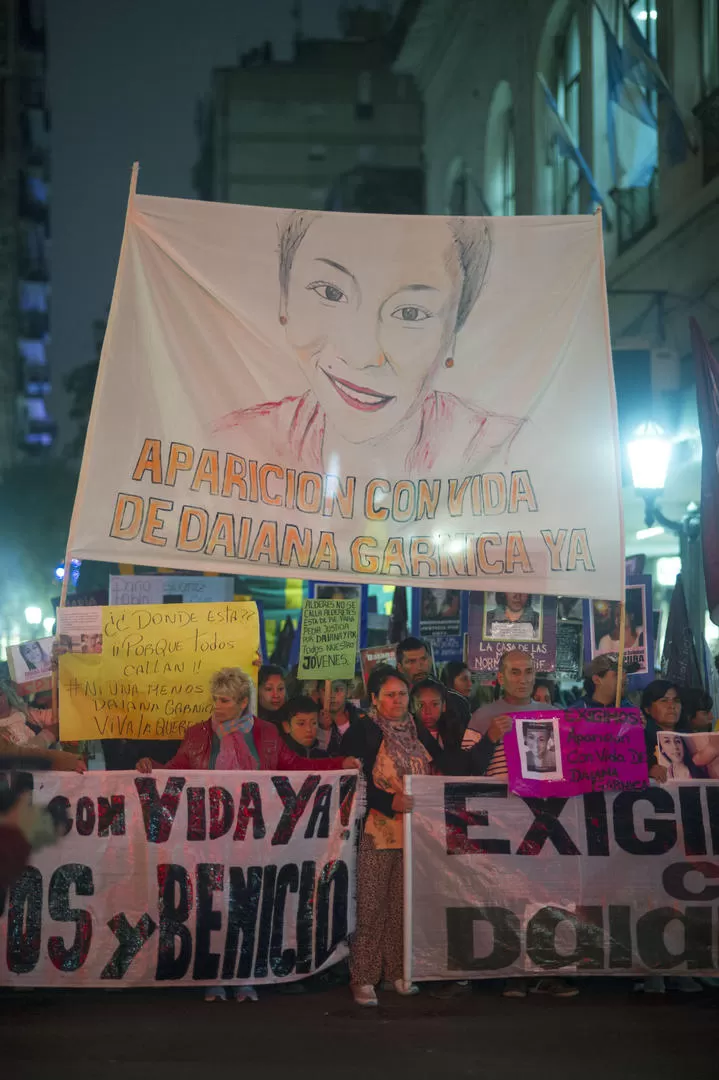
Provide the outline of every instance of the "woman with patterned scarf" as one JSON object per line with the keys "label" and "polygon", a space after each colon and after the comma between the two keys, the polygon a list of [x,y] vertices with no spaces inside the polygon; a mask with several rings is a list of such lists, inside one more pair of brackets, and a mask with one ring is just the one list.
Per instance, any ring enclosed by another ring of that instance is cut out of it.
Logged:
{"label": "woman with patterned scarf", "polygon": [[368,683],[372,707],[370,715],[363,715],[346,732],[341,745],[341,751],[362,759],[367,785],[367,816],[359,850],[358,869],[357,924],[350,948],[351,987],[355,1003],[361,1006],[378,1005],[375,987],[383,977],[399,994],[407,996],[417,993],[419,988],[403,979],[403,815],[412,811],[412,798],[403,793],[403,776],[410,774],[428,774],[444,755],[440,747],[423,725],[418,726],[409,712],[410,685],[404,676],[389,666],[373,670]]}
{"label": "woman with patterned scarf", "polygon": [[[252,714],[251,703],[253,690],[251,679],[240,668],[225,668],[216,672],[209,682],[214,705],[212,714],[207,720],[189,727],[178,751],[164,766],[147,757],[137,762],[137,769],[145,774],[155,769],[189,770],[188,769],[304,771],[308,769],[308,760],[292,752],[282,739],[276,726]],[[347,769],[360,769],[361,763],[352,757],[312,759],[312,771]],[[257,1001],[257,994],[253,986],[238,986],[236,997],[238,1001]],[[207,1001],[226,1000],[225,987],[208,987],[205,997]]]}

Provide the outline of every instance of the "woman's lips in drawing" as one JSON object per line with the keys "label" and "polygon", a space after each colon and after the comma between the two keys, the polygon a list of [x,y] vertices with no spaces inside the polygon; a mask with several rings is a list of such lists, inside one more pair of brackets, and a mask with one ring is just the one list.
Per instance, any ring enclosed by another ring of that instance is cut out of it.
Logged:
{"label": "woman's lips in drawing", "polygon": [[394,397],[381,394],[366,387],[362,387],[332,375],[323,368],[324,373],[330,381],[341,398],[349,405],[361,411],[378,411],[392,401]]}

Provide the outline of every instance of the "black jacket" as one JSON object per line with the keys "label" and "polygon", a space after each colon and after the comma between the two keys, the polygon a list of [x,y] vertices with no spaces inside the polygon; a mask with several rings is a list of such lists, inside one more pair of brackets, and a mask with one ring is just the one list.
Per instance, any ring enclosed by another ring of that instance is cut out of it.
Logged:
{"label": "black jacket", "polygon": [[[342,757],[351,756],[361,759],[367,787],[367,809],[374,809],[388,817],[393,817],[395,813],[392,807],[394,795],[376,787],[373,780],[373,768],[383,740],[382,730],[368,714],[360,713],[358,718],[345,733],[340,744],[340,753]],[[484,761],[485,751],[480,752],[484,739],[469,751],[443,749],[423,725],[415,722],[418,738],[430,755],[434,766],[441,774],[458,776],[469,775],[479,775],[485,771],[488,763]],[[491,743],[490,761],[494,748]]]}
{"label": "black jacket", "polygon": [[325,758],[332,756],[340,756],[338,755],[331,755],[327,752],[319,747],[316,742],[313,747],[308,748],[300,744],[283,730],[282,735],[284,741],[290,750],[298,756],[310,759]]}
{"label": "black jacket", "polygon": [[[333,724],[327,749],[327,752],[330,757],[340,756],[342,752],[341,748],[343,736]],[[349,720],[350,726],[344,734],[347,735],[352,726],[358,722],[360,718],[366,716],[364,710],[358,708],[348,701],[345,707]]]}

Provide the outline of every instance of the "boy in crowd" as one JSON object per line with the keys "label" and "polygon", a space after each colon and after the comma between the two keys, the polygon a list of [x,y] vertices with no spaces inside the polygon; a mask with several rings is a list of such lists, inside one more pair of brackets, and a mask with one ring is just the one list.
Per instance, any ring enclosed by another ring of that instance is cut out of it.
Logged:
{"label": "boy in crowd", "polygon": [[328,758],[326,751],[320,748],[317,738],[319,722],[319,704],[309,697],[302,694],[290,700],[286,707],[286,716],[282,724],[284,740],[290,749],[299,756],[310,758]]}
{"label": "boy in crowd", "polygon": [[318,745],[331,756],[339,752],[339,748],[342,738],[351,725],[356,723],[357,719],[363,715],[363,711],[348,700],[348,683],[343,680],[334,680],[332,684],[328,713],[321,707],[320,712],[318,739]]}

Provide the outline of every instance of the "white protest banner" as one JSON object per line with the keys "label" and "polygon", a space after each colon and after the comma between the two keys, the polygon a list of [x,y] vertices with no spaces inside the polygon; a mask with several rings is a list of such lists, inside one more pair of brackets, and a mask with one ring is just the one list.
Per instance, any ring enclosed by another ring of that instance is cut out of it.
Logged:
{"label": "white protest banner", "polygon": [[536,974],[718,973],[719,969],[719,914],[717,908],[719,868],[719,782],[695,781],[614,793],[596,791],[570,799],[508,796],[506,784],[485,780],[411,776],[407,785],[415,804],[405,823],[405,976],[420,980],[474,978]]}
{"label": "white protest banner", "polygon": [[354,925],[356,773],[191,772],[178,774],[164,770],[145,777],[129,772],[35,775],[35,802],[65,806],[71,822],[70,832],[55,846],[35,854],[17,882],[9,889],[0,926],[0,984],[13,986],[96,987],[274,983],[298,979],[335,963],[346,955],[346,939]]}
{"label": "white protest banner", "polygon": [[114,296],[103,349],[69,543],[75,557],[197,570],[340,581],[466,586],[500,592],[519,574],[527,593],[621,598],[624,560],[614,387],[607,319],[600,217],[476,218],[407,217],[282,210],[131,195]]}

